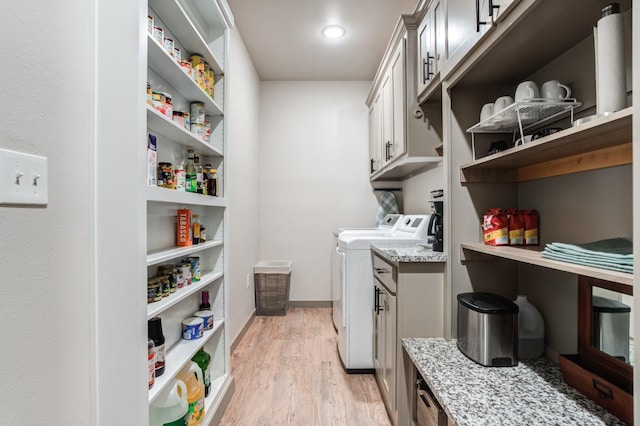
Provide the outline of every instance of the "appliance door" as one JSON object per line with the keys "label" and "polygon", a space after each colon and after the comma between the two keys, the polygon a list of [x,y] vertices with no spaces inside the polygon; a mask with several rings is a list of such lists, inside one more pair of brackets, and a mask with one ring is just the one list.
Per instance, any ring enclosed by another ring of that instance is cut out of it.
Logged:
{"label": "appliance door", "polygon": [[342,327],[344,327],[346,322],[344,318],[344,298],[345,264],[346,256],[345,251],[340,248],[336,245],[332,254],[332,301],[333,321],[334,327],[338,330]]}

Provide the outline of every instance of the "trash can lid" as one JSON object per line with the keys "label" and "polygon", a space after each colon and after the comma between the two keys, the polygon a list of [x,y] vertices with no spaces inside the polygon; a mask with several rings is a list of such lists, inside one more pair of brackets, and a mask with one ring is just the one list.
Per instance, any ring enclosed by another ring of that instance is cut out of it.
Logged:
{"label": "trash can lid", "polygon": [[611,299],[593,295],[592,300],[593,312],[610,313],[627,313],[631,311],[631,308],[627,305],[618,301]]}
{"label": "trash can lid", "polygon": [[254,273],[281,273],[286,274],[290,272],[291,268],[292,262],[288,260],[282,261],[270,261],[260,260],[254,267]]}

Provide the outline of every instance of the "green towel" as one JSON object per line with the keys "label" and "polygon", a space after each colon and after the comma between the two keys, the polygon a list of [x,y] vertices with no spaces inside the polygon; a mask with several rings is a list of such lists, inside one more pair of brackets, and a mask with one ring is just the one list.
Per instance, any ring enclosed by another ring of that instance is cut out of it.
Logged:
{"label": "green towel", "polygon": [[551,259],[600,268],[617,271],[631,273],[633,272],[633,245],[631,241],[621,238],[614,238],[581,244],[571,244],[555,242],[546,245],[544,249],[541,253],[541,257]]}

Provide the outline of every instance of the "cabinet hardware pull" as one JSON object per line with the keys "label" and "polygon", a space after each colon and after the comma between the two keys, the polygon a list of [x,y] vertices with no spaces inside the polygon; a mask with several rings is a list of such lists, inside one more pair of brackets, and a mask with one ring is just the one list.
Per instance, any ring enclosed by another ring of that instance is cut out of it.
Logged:
{"label": "cabinet hardware pull", "polygon": [[429,78],[428,77],[428,61],[424,59],[423,60],[423,65],[422,69],[423,79],[423,84],[427,84],[426,83]]}
{"label": "cabinet hardware pull", "polygon": [[380,310],[379,297],[381,290],[377,287],[375,287],[374,292],[374,310],[377,316],[378,315],[379,315]]}
{"label": "cabinet hardware pull", "polygon": [[476,32],[480,32],[480,25],[487,25],[487,22],[483,21],[480,21],[480,3],[479,5],[480,0],[476,0],[476,24],[477,22],[476,28]]}
{"label": "cabinet hardware pull", "polygon": [[612,400],[614,399],[613,392],[611,388],[601,383],[594,378],[593,377],[592,382],[594,388],[598,393],[598,397],[599,395],[600,399],[604,399],[608,398]]}
{"label": "cabinet hardware pull", "polygon": [[493,17],[494,15],[494,9],[499,9],[500,7],[500,5],[494,5],[494,4],[493,0],[489,0],[488,4],[489,10],[489,16]]}
{"label": "cabinet hardware pull", "polygon": [[428,53],[427,51],[427,80],[430,80],[431,78],[434,74],[431,69],[431,61],[436,58],[435,57],[430,55],[429,51]]}
{"label": "cabinet hardware pull", "polygon": [[374,160],[375,159],[371,158],[370,163],[370,173],[373,174],[375,172],[374,167]]}
{"label": "cabinet hardware pull", "polygon": [[390,271],[386,269],[382,268],[375,268],[376,273],[389,273]]}

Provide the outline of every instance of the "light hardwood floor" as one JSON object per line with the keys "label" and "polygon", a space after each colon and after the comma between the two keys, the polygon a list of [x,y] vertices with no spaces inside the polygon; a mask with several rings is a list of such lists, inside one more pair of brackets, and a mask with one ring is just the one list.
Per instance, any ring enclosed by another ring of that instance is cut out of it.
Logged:
{"label": "light hardwood floor", "polygon": [[333,327],[330,308],[289,308],[286,316],[256,317],[232,355],[231,362],[236,385],[235,393],[221,420],[220,425],[267,425],[271,426],[290,425],[335,425],[346,426],[390,425],[374,376],[370,374],[346,374],[340,362],[337,352],[337,336]]}

